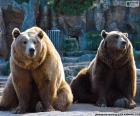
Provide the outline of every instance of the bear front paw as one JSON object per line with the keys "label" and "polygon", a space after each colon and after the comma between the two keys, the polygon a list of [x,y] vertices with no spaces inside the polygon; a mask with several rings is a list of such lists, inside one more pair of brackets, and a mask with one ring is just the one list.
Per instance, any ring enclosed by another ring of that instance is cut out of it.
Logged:
{"label": "bear front paw", "polygon": [[45,109],[47,110],[44,111],[48,112],[55,111],[55,109],[51,106]]}
{"label": "bear front paw", "polygon": [[136,107],[136,102],[133,100],[131,100],[129,104],[129,107],[128,108],[132,109]]}
{"label": "bear front paw", "polygon": [[107,107],[106,103],[102,101],[97,101],[96,104],[96,106],[101,107]]}
{"label": "bear front paw", "polygon": [[130,101],[126,98],[121,98],[117,100],[116,100],[114,104],[115,107],[130,108],[131,109],[135,107],[136,107],[136,103],[132,100]]}
{"label": "bear front paw", "polygon": [[26,112],[26,110],[20,106],[17,107],[17,108],[12,111],[12,113],[17,114],[21,114]]}
{"label": "bear front paw", "polygon": [[107,107],[107,105],[105,104],[95,104],[99,107]]}

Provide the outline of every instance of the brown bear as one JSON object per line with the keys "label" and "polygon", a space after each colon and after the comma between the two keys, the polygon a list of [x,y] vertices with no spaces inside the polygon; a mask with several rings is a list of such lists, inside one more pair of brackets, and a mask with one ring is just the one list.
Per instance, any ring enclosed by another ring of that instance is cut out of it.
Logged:
{"label": "brown bear", "polygon": [[121,107],[128,108],[134,108],[136,105],[135,101],[134,103],[134,99],[136,92],[136,68],[133,53],[133,48],[128,38],[128,34],[117,31],[106,32],[104,29],[101,33],[101,35],[103,39],[100,44],[95,58],[93,60],[89,65],[89,66],[83,69],[79,72],[77,76],[71,83],[71,87],[73,94],[74,98],[74,102],[85,103],[90,103],[94,104],[98,106]]}
{"label": "brown bear", "polygon": [[50,40],[44,31],[38,27],[33,27],[23,32],[20,32],[20,30],[16,28],[13,30],[12,35],[14,39],[12,44],[11,47],[11,52],[10,63],[11,73],[8,79],[8,81],[3,92],[3,94],[0,103],[0,110],[9,110],[14,108],[16,110],[12,110],[16,113],[22,113],[35,111],[35,108],[38,101],[41,101],[43,107],[43,111],[49,111],[56,110],[65,111],[71,104],[73,100],[73,96],[70,87],[65,80],[64,71],[60,56]]}

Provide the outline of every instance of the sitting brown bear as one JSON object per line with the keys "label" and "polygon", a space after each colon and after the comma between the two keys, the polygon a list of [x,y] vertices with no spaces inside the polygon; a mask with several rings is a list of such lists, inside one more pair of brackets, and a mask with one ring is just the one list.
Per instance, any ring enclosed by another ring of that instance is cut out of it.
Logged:
{"label": "sitting brown bear", "polygon": [[64,71],[60,56],[59,55],[52,43],[46,34],[43,30],[37,27],[33,27],[21,33],[19,29],[15,28],[12,33],[13,38],[14,38],[13,42],[11,46],[11,54],[10,61],[11,73],[8,79],[8,81],[3,92],[2,99],[1,97],[0,104],[0,110],[8,110],[16,107],[15,112],[16,113],[23,113],[28,112],[35,111],[36,104],[40,101],[41,101],[43,107],[43,111],[47,111],[56,110],[65,111],[71,104],[73,100],[73,96],[70,87],[65,80]]}
{"label": "sitting brown bear", "polygon": [[133,48],[128,38],[127,39],[128,35],[127,33],[117,32],[119,31],[106,32],[104,29],[101,33],[101,35],[103,39],[101,42],[99,47],[95,58],[94,59],[87,68],[82,69],[78,74],[76,78],[72,81],[71,86],[72,91],[74,96],[74,101],[77,102],[75,101],[82,103],[92,103],[97,105],[98,106],[112,106],[117,107],[134,108],[136,105],[135,101],[134,103],[134,99],[136,92],[136,68],[133,53]]}

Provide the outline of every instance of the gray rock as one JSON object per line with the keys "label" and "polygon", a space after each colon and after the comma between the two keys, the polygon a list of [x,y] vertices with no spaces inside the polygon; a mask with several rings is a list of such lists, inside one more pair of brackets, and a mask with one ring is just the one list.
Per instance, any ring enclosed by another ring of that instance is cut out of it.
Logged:
{"label": "gray rock", "polygon": [[94,15],[95,24],[97,32],[98,31],[100,31],[104,28],[105,22],[104,11],[103,13],[102,9],[97,9]]}
{"label": "gray rock", "polygon": [[87,62],[83,62],[71,63],[64,63],[64,67],[65,75],[67,82],[70,83],[73,78],[76,77],[76,76],[81,69],[87,66],[88,66],[89,62],[88,60]]}
{"label": "gray rock", "polygon": [[87,54],[96,54],[96,51],[82,50],[83,51],[77,50],[79,51],[67,51],[63,52],[63,56],[70,57],[77,57]]}
{"label": "gray rock", "polygon": [[48,4],[47,6],[48,0],[40,0],[40,4],[41,14],[42,14],[40,20],[40,25],[44,31],[47,31],[48,19],[47,14],[48,16]]}
{"label": "gray rock", "polygon": [[9,75],[10,72],[9,61],[4,61],[3,59],[1,60],[0,58],[0,75]]}
{"label": "gray rock", "polygon": [[62,57],[63,64],[64,66],[65,76],[68,83],[70,83],[73,78],[76,77],[76,76],[81,69],[87,66],[88,66],[89,62],[95,57],[95,54],[84,54],[86,55],[82,55],[78,57]]}
{"label": "gray rock", "polygon": [[5,39],[7,46],[8,50],[7,48],[8,54],[8,58],[10,56],[11,44],[13,40],[12,35],[12,30],[16,27],[20,28],[21,25],[23,20],[23,15],[21,10],[16,8],[15,10],[10,4],[7,9],[3,9],[3,16],[5,24],[5,38],[7,39]]}
{"label": "gray rock", "polygon": [[95,56],[95,54],[86,54],[81,56],[80,56],[78,60],[78,62],[91,61]]}
{"label": "gray rock", "polygon": [[32,27],[33,26],[37,25],[36,24],[35,10],[37,2],[37,0],[29,0],[29,3],[23,3],[22,5],[24,12],[24,18],[21,29],[24,31],[25,30]]}
{"label": "gray rock", "polygon": [[63,64],[64,63],[71,63],[84,62],[88,61],[88,62],[92,60],[95,56],[95,54],[85,54],[80,56],[74,57],[76,56],[72,57],[62,57]]}
{"label": "gray rock", "polygon": [[79,57],[63,57],[62,60],[64,63],[76,63],[77,62]]}
{"label": "gray rock", "polygon": [[65,78],[68,83],[70,84],[72,81],[74,77],[72,76],[68,76]]}
{"label": "gray rock", "polygon": [[7,58],[8,52],[6,40],[6,35],[5,37],[6,32],[5,23],[3,17],[3,13],[1,7],[0,9],[0,57],[4,58],[5,60]]}

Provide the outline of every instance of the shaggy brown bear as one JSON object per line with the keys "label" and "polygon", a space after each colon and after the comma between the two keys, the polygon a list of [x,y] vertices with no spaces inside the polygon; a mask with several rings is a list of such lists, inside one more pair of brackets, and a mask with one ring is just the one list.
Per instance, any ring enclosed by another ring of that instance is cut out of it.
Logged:
{"label": "shaggy brown bear", "polygon": [[8,110],[14,108],[15,108],[15,113],[23,113],[28,112],[35,111],[35,108],[38,101],[41,101],[43,107],[43,111],[49,111],[56,110],[65,111],[71,104],[73,100],[73,96],[70,87],[65,80],[64,72],[63,67],[60,56],[59,55],[52,43],[46,34],[43,30],[37,27],[33,27],[23,32],[20,32],[20,30],[16,28],[13,30],[12,35],[14,39],[12,44],[11,47],[11,54],[10,61],[11,73],[9,77],[8,81],[3,92],[3,94],[0,103],[0,110]]}
{"label": "shaggy brown bear", "polygon": [[106,32],[104,29],[101,33],[102,38],[103,38],[97,51],[96,57],[94,59],[87,68],[82,69],[78,74],[76,78],[72,81],[71,86],[72,91],[74,96],[74,102],[87,103],[92,103],[97,105],[98,106],[112,106],[116,107],[133,108],[136,106],[136,102],[135,104],[134,99],[136,92],[136,68],[133,53],[133,48],[128,38],[128,34],[127,33],[117,32],[119,31]]}

